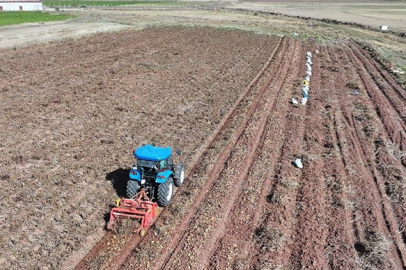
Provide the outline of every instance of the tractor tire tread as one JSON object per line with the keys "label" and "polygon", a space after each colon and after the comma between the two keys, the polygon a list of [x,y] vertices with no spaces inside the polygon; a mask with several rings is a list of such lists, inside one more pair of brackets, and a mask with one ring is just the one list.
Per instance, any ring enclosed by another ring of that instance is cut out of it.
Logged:
{"label": "tractor tire tread", "polygon": [[169,189],[169,185],[173,185],[173,181],[172,177],[169,177],[166,181],[158,186],[157,199],[158,205],[162,207],[166,207],[169,203],[172,198],[173,194],[173,186],[172,189],[172,194],[170,200],[167,200]]}
{"label": "tractor tire tread", "polygon": [[177,163],[175,166],[175,170],[174,185],[177,187],[181,187],[184,181],[184,179],[181,179],[181,175],[183,171],[183,178],[184,178],[184,165],[181,163]]}
{"label": "tractor tire tread", "polygon": [[131,198],[135,196],[138,192],[140,188],[140,184],[135,180],[128,180],[126,192],[127,198]]}

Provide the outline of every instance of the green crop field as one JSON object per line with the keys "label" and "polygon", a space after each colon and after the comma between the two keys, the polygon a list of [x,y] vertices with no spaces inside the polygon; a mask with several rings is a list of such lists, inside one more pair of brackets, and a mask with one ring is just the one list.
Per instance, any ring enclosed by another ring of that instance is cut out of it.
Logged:
{"label": "green crop field", "polygon": [[157,2],[151,1],[90,1],[76,1],[72,0],[74,1],[45,1],[42,3],[46,6],[69,6],[67,5],[74,6],[104,6],[109,5],[109,6],[113,5],[117,6],[118,5],[141,5],[150,4],[154,5],[165,4],[179,4],[178,2],[168,1],[155,1]]}
{"label": "green crop field", "polygon": [[10,25],[17,24],[32,22],[40,22],[57,21],[64,20],[75,17],[75,16],[71,15],[61,14],[54,14],[46,13],[39,11],[23,11],[25,12],[17,11],[11,11],[9,12],[0,12],[0,26]]}

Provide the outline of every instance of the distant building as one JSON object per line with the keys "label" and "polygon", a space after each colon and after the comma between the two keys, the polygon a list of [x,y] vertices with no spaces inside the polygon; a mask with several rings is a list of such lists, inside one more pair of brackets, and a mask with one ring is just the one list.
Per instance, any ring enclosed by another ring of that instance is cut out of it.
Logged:
{"label": "distant building", "polygon": [[42,11],[43,9],[42,1],[40,0],[22,0],[18,1],[14,0],[0,0],[0,11]]}

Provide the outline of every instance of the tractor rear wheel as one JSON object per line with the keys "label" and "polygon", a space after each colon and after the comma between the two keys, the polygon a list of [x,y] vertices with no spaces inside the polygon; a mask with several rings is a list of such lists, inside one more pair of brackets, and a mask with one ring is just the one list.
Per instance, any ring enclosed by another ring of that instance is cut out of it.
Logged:
{"label": "tractor rear wheel", "polygon": [[126,194],[127,194],[127,198],[131,198],[135,196],[138,192],[140,188],[140,185],[138,181],[134,180],[128,180]]}
{"label": "tractor rear wheel", "polygon": [[173,195],[174,185],[172,177],[168,177],[168,178],[164,183],[160,184],[159,183],[158,190],[157,199],[158,205],[162,207],[166,207],[169,203],[172,198]]}

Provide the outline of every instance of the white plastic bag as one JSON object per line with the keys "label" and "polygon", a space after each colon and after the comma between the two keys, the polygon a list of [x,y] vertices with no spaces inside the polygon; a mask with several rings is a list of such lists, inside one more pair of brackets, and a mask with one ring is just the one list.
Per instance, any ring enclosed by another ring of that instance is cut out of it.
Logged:
{"label": "white plastic bag", "polygon": [[302,165],[301,159],[297,158],[294,162],[294,165],[298,168],[302,169],[303,167],[303,163]]}
{"label": "white plastic bag", "polygon": [[298,104],[298,101],[294,98],[292,98],[291,101],[292,104]]}

